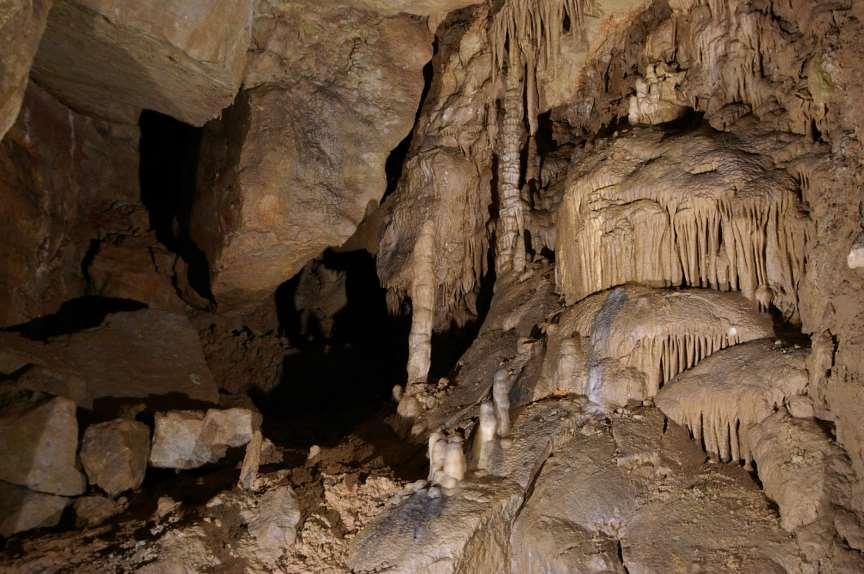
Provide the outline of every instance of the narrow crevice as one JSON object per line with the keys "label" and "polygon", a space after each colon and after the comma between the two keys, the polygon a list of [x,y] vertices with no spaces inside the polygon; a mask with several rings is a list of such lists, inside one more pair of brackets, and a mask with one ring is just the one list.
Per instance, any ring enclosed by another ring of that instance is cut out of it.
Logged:
{"label": "narrow crevice", "polygon": [[30,340],[45,341],[52,337],[71,334],[100,326],[110,314],[137,311],[148,307],[145,303],[128,299],[93,296],[85,296],[64,302],[56,313],[39,317],[25,323],[4,328],[2,331],[19,333]]}

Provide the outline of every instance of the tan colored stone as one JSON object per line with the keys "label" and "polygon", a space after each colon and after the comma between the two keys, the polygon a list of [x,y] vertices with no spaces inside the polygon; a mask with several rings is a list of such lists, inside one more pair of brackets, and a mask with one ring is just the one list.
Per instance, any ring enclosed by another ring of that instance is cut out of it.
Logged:
{"label": "tan colored stone", "polygon": [[125,507],[125,500],[115,501],[109,498],[101,496],[83,496],[75,500],[74,507],[76,518],[75,525],[79,528],[87,528],[97,526],[105,522],[123,511]]}
{"label": "tan colored stone", "polygon": [[33,529],[56,526],[60,520],[64,509],[71,502],[71,498],[47,494],[38,493],[0,481],[0,536],[6,537]]}
{"label": "tan colored stone", "polygon": [[371,204],[380,200],[386,189],[384,165],[389,154],[411,130],[423,86],[422,68],[431,56],[431,38],[425,26],[408,16],[385,18],[378,14],[306,0],[297,0],[264,10],[256,16],[254,52],[248,65],[244,86],[234,105],[207,127],[202,144],[197,197],[192,208],[191,237],[207,255],[212,276],[212,290],[218,302],[226,307],[260,302],[327,247],[339,245],[351,237]]}
{"label": "tan colored stone", "polygon": [[97,117],[135,124],[141,109],[155,110],[194,125],[202,125],[230,104],[240,85],[250,39],[253,8],[253,0],[181,0],[126,2],[122,0],[69,0],[58,4],[49,17],[47,33],[36,57],[34,76],[38,82],[76,109]]}
{"label": "tan colored stone", "polygon": [[138,202],[138,128],[133,126],[121,126],[79,115],[32,82],[28,86],[19,117],[0,144],[0,218],[4,223],[0,231],[0,325],[22,323],[36,316],[52,313],[65,301],[85,294],[86,285],[81,265],[92,241],[100,235],[117,204]]}
{"label": "tan colored stone", "polygon": [[14,333],[0,333],[0,345],[9,354],[34,367],[17,380],[22,387],[69,397],[83,407],[90,408],[95,399],[106,397],[149,397],[176,393],[192,399],[214,402],[218,401],[218,391],[205,361],[198,336],[186,316],[157,310],[145,309],[140,311],[113,313],[97,328],[52,338],[48,343],[30,340]]}
{"label": "tan colored stone", "polygon": [[234,408],[225,410],[211,409],[207,411],[172,411],[156,414],[154,434],[150,456],[150,463],[153,467],[184,469],[194,468],[210,463],[217,462],[224,457],[229,447],[239,447],[248,444],[260,424],[260,415],[248,409]]}
{"label": "tan colored stone", "polygon": [[39,492],[69,496],[79,495],[85,491],[87,483],[85,477],[77,467],[78,429],[75,403],[68,399],[57,397],[32,407],[25,407],[20,411],[5,412],[0,421],[0,479]]}
{"label": "tan colored stone", "polygon": [[4,52],[0,62],[0,139],[2,139],[17,117],[29,79],[30,68],[44,30],[53,0],[5,0],[0,6],[0,43],[3,47]]}
{"label": "tan colored stone", "polygon": [[144,480],[150,448],[150,431],[146,424],[131,420],[118,419],[89,426],[84,433],[80,453],[82,464],[91,484],[98,486],[110,496],[115,497],[123,492],[138,488]]}

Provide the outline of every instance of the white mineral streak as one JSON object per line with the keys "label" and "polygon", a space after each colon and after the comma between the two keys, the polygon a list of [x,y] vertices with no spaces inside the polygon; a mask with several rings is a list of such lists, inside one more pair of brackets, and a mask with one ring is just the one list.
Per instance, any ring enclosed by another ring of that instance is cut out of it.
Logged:
{"label": "white mineral streak", "polygon": [[511,382],[509,375],[506,369],[500,369],[494,374],[493,385],[493,398],[497,420],[497,431],[499,436],[506,437],[510,432],[510,401],[509,397]]}
{"label": "white mineral streak", "polygon": [[681,374],[662,389],[655,400],[657,406],[672,420],[688,427],[696,440],[702,442],[706,451],[711,455],[723,461],[742,461],[749,466],[752,460],[749,436],[751,427],[771,415],[790,397],[804,392],[808,382],[808,377],[805,367],[806,352],[799,349],[790,349],[775,345],[775,340],[771,338],[753,341],[732,347],[710,357],[696,367]]}
{"label": "white mineral streak", "polygon": [[598,405],[621,406],[632,400],[640,401],[654,397],[662,385],[717,351],[742,342],[774,336],[771,317],[757,310],[753,304],[737,294],[695,289],[677,291],[629,285],[588,297],[562,314],[555,335],[551,337],[541,379],[544,393],[561,393],[584,394]]}
{"label": "white mineral streak", "polygon": [[684,137],[664,137],[660,131],[641,127],[602,146],[572,179],[559,211],[558,248],[556,255],[556,278],[559,289],[570,303],[615,285],[634,282],[650,286],[690,286],[739,291],[764,307],[773,302],[787,317],[797,316],[797,290],[804,271],[804,248],[810,224],[798,200],[798,183],[788,173],[774,168],[770,159],[748,151],[745,144],[732,136],[705,129]]}

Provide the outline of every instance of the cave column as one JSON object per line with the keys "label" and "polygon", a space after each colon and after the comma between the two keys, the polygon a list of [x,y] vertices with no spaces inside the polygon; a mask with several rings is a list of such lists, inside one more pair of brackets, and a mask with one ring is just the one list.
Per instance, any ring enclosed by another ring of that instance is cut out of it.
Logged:
{"label": "cave column", "polygon": [[524,94],[524,71],[521,57],[517,49],[510,49],[509,64],[506,76],[506,90],[504,98],[504,111],[499,139],[498,186],[499,214],[496,236],[496,272],[499,277],[511,272],[521,272],[525,265],[524,225],[523,204],[520,193],[521,165],[521,154],[525,140],[524,119],[525,115]]}

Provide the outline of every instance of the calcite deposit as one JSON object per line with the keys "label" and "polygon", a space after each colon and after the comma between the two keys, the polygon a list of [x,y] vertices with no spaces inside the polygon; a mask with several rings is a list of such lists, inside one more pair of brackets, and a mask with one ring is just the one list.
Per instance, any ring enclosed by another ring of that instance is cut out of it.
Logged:
{"label": "calcite deposit", "polygon": [[864,1],[844,0],[0,0],[0,572],[471,574],[631,573],[836,574],[864,572],[864,76]]}

